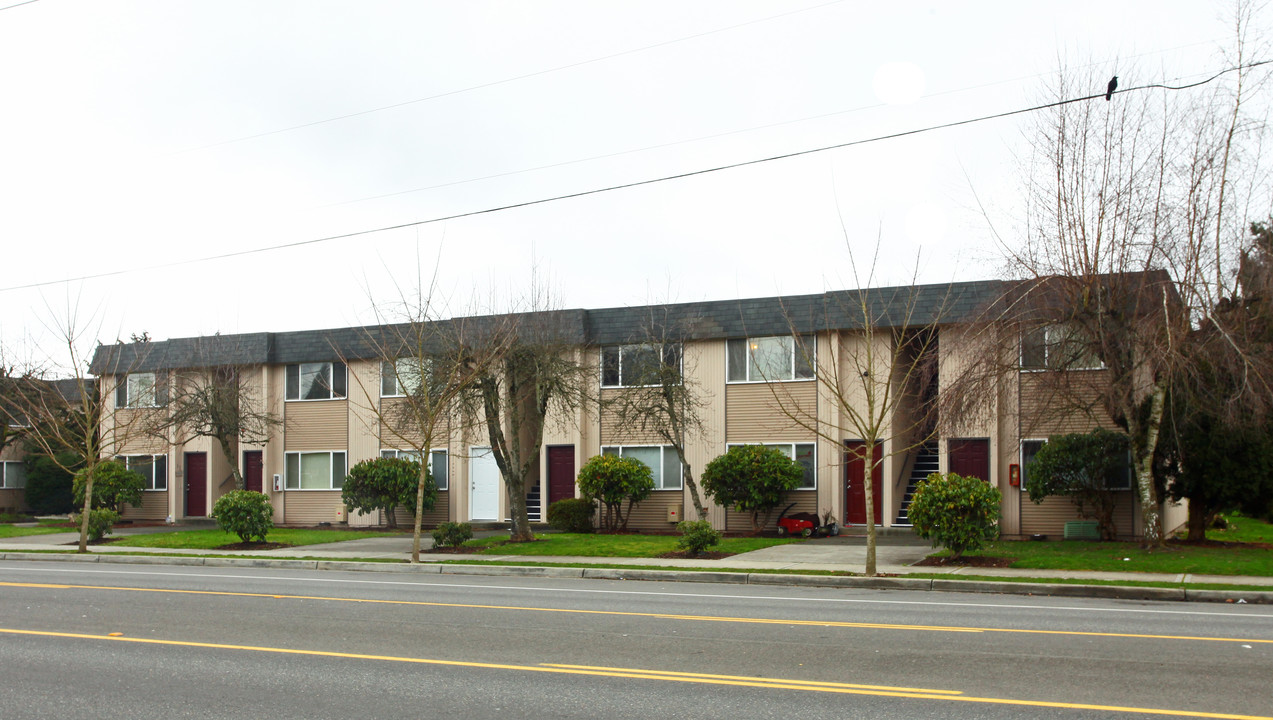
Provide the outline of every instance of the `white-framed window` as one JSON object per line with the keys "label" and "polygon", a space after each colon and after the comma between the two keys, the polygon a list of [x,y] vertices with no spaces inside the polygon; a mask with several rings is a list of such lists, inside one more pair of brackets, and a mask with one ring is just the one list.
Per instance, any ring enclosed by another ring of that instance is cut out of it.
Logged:
{"label": "white-framed window", "polygon": [[758,444],[764,447],[778,450],[788,457],[794,459],[802,466],[804,473],[801,484],[795,488],[801,490],[816,489],[816,443],[732,443],[726,446],[731,447],[748,444]]}
{"label": "white-framed window", "polygon": [[[449,467],[447,449],[434,449],[429,452],[428,470],[432,477],[438,490],[447,490],[449,482]],[[381,449],[381,456],[387,458],[395,458],[411,460],[419,462],[419,453],[413,450]]]}
{"label": "white-framed window", "polygon": [[430,371],[428,360],[415,357],[400,358],[392,362],[386,361],[381,362],[381,397],[400,397],[419,392],[423,379]]}
{"label": "white-framed window", "polygon": [[[1024,493],[1028,477],[1028,467],[1042,447],[1047,443],[1047,439],[1022,439],[1020,451],[1020,468],[1021,489]],[[1111,479],[1105,489],[1113,491],[1130,491],[1133,486],[1132,480],[1134,476],[1131,455],[1129,448],[1125,470],[1116,477]]]}
{"label": "white-framed window", "polygon": [[143,489],[149,491],[162,491],[168,489],[167,478],[167,455],[161,454],[154,455],[139,455],[117,456],[116,460],[125,464],[127,469],[141,474],[145,480]]}
{"label": "white-framed window", "polygon": [[727,382],[733,383],[808,380],[814,378],[813,357],[816,343],[813,336],[803,336],[798,340],[793,336],[772,336],[755,338],[736,338],[727,340]]}
{"label": "white-framed window", "polygon": [[301,400],[319,400],[342,399],[346,397],[347,380],[345,364],[341,362],[294,363],[286,366],[286,399],[290,401]]}
{"label": "white-framed window", "polygon": [[1021,336],[1020,367],[1026,370],[1062,369],[1067,370],[1090,370],[1101,369],[1105,366],[1090,350],[1071,326],[1062,323],[1033,328],[1023,331]]}
{"label": "white-framed window", "polygon": [[285,452],[285,489],[290,490],[340,490],[347,474],[346,455],[345,451],[321,451],[317,452]]}
{"label": "white-framed window", "polygon": [[679,382],[682,366],[682,346],[678,343],[655,344],[647,343],[608,346],[601,348],[601,387],[648,387],[662,384],[662,372],[664,368],[674,368]]}
{"label": "white-framed window", "polygon": [[673,446],[606,446],[601,449],[603,455],[615,455],[637,459],[650,467],[654,478],[656,490],[678,490],[682,488],[682,465]]}
{"label": "white-framed window", "polygon": [[139,408],[163,406],[167,401],[167,389],[164,374],[152,372],[137,372],[117,377],[116,394],[116,408]]}
{"label": "white-framed window", "polygon": [[20,461],[5,461],[0,464],[0,489],[20,489],[26,487],[26,472],[24,463]]}

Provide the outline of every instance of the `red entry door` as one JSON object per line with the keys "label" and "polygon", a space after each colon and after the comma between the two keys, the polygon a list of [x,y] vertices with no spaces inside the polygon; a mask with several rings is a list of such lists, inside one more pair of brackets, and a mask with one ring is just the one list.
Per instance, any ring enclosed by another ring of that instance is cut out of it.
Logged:
{"label": "red entry door", "polygon": [[244,471],[245,489],[249,491],[259,492],[263,492],[263,459],[261,451],[248,451],[244,453]]}
{"label": "red entry door", "polygon": [[989,441],[985,439],[951,439],[949,443],[949,471],[956,474],[967,477],[975,477],[984,481],[989,481],[990,474]]}
{"label": "red entry door", "polygon": [[575,467],[574,446],[553,446],[548,448],[548,471],[549,479],[548,488],[549,504],[561,500],[575,497],[575,488],[576,480]]}
{"label": "red entry door", "polygon": [[[846,524],[866,524],[865,477],[866,477],[865,446],[864,441],[845,441],[846,450],[844,459],[846,490]],[[882,445],[877,443],[874,448],[871,477],[873,498],[874,524],[882,524],[882,494],[880,488],[880,462],[882,454]]]}
{"label": "red entry door", "polygon": [[207,458],[206,453],[185,453],[185,504],[187,517],[205,517],[207,513]]}

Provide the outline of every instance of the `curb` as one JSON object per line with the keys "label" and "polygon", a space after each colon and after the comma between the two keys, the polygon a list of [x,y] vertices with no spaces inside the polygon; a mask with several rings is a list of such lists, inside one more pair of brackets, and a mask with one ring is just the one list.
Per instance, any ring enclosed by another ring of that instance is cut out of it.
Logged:
{"label": "curb", "polygon": [[276,558],[223,558],[0,552],[0,560],[155,565],[266,568],[420,574],[469,575],[712,583],[887,590],[982,593],[1159,601],[1273,604],[1273,592],[1046,583],[1033,583],[887,577],[839,576],[707,571],[488,565],[379,563],[335,560],[307,560]]}

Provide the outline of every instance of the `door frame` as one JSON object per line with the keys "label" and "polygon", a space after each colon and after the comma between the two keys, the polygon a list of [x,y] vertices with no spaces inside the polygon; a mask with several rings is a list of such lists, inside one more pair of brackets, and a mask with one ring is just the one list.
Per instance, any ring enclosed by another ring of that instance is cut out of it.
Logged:
{"label": "door frame", "polygon": [[[545,507],[550,506],[553,502],[563,499],[568,499],[576,497],[577,479],[577,459],[575,453],[575,445],[551,445],[547,447],[547,496],[548,502]],[[572,476],[570,480],[571,490],[570,495],[558,497],[553,494],[553,465],[552,460],[555,453],[569,452]]]}
{"label": "door frame", "polygon": [[[479,521],[498,521],[500,513],[499,508],[499,488],[502,484],[499,470],[493,454],[493,449],[489,446],[470,446],[468,455],[469,459],[468,466],[468,515],[470,520]],[[479,456],[488,459],[495,475],[494,506],[492,517],[476,517],[474,513],[474,498],[477,488],[476,479],[474,471],[478,463],[479,451],[486,451]]]}
{"label": "door frame", "polygon": [[[183,483],[184,487],[183,500],[183,511],[185,517],[208,517],[208,452],[185,452],[183,456]],[[202,473],[198,481],[201,486],[202,495],[200,501],[202,508],[202,513],[197,515],[190,514],[190,500],[192,496],[190,465],[190,459],[195,456],[200,456],[202,465]]]}
{"label": "door frame", "polygon": [[[849,474],[852,466],[857,460],[851,460],[850,449],[856,446],[865,446],[865,441],[855,439],[843,440],[842,451],[844,460],[842,477],[843,489],[845,501],[844,525],[865,525],[865,514],[864,496],[860,521],[850,520],[851,500],[852,496],[849,483],[850,478]],[[874,456],[870,462],[872,488],[873,492],[872,503],[875,513],[875,523],[877,527],[884,525],[881,475],[883,474],[882,460],[883,456],[883,443],[877,441],[874,448]],[[864,483],[867,473],[866,460],[862,459],[863,464],[862,473]]]}

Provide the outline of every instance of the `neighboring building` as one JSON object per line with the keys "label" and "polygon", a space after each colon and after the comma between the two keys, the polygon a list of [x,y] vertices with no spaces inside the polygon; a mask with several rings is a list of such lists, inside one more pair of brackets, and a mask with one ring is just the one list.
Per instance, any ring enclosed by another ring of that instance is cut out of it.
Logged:
{"label": "neighboring building", "polygon": [[[62,379],[50,381],[3,377],[5,394],[0,399],[0,422],[5,423],[4,443],[0,448],[0,513],[18,513],[30,510],[25,498],[26,480],[25,461],[30,449],[26,438],[29,422],[21,402],[9,397],[7,393],[20,391],[16,384],[33,385],[51,390],[55,393],[47,396],[51,401],[64,403],[67,412],[80,412],[85,398],[80,393],[80,381],[73,379]],[[96,394],[96,388],[91,386],[91,381],[84,381],[89,383],[87,393]]]}
{"label": "neighboring building", "polygon": [[[575,471],[590,457],[605,452],[634,456],[652,467],[658,489],[632,515],[629,527],[649,531],[670,531],[676,519],[694,514],[675,453],[652,437],[621,426],[604,409],[606,400],[630,384],[632,368],[649,361],[647,322],[654,315],[680,339],[676,353],[705,395],[702,435],[687,450],[697,478],[706,464],[734,444],[758,443],[778,447],[806,467],[806,483],[788,496],[797,511],[830,512],[843,524],[863,523],[861,462],[846,466],[844,448],[861,437],[825,438],[778,410],[776,398],[799,405],[808,416],[828,419],[836,411],[792,337],[804,338],[822,362],[841,357],[850,345],[865,341],[856,291],[810,295],[547,313],[573,354],[594,371],[591,382],[599,400],[546,427],[538,471],[528,494],[532,520],[541,518],[549,502],[575,495]],[[269,494],[279,523],[302,524],[346,521],[338,487],[347,469],[359,460],[402,453],[381,425],[382,412],[404,392],[381,368],[386,359],[374,340],[383,328],[367,327],[178,339],[99,347],[91,368],[99,377],[106,407],[103,434],[120,442],[114,453],[147,476],[146,500],[124,517],[149,518],[206,516],[216,499],[234,487],[221,451],[207,438],[186,439],[170,428],[164,437],[130,430],[165,412],[166,388],[178,372],[233,365],[251,379],[258,403],[284,421],[264,445],[240,448],[239,464],[249,487]],[[954,471],[983,478],[1004,492],[1002,529],[1006,536],[1059,535],[1064,521],[1075,519],[1074,508],[1062,497],[1035,506],[1010,479],[1047,433],[1089,429],[1092,423],[1064,413],[1045,413],[1033,388],[1038,373],[1028,333],[1025,347],[1010,348],[1027,366],[1004,373],[986,413],[956,423],[894,418],[910,435],[885,441],[882,466],[875,478],[877,522],[885,526],[904,525],[908,487],[932,470]],[[934,412],[936,393],[966,358],[965,335],[1013,285],[989,281],[870,291],[880,330],[900,318],[937,336],[929,348],[938,371],[932,381],[911,389],[916,401],[902,406],[911,414]],[[451,425],[428,457],[440,487],[436,508],[424,522],[505,520],[508,504],[484,428]],[[751,518],[713,506],[708,516],[718,529],[749,530]],[[1128,491],[1119,528],[1124,535],[1139,532],[1133,492]],[[931,441],[921,445],[914,436],[920,427],[935,431]],[[380,524],[375,515],[346,518],[350,524]],[[480,325],[487,317],[464,320]]]}

